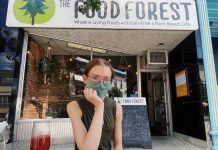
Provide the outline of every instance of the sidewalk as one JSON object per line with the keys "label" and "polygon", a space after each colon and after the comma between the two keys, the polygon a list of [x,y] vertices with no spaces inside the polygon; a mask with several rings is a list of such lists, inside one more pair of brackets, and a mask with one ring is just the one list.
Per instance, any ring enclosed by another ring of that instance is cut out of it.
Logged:
{"label": "sidewalk", "polygon": [[[199,148],[184,141],[180,141],[172,137],[152,137],[152,146],[153,146],[152,150],[204,150],[200,148]],[[29,143],[27,142],[22,142],[16,143],[15,141],[15,143],[8,145],[8,150],[29,150]],[[74,150],[74,144],[63,144],[59,145],[52,145],[50,149],[51,150]],[[140,148],[125,148],[125,150],[144,150],[146,149]]]}

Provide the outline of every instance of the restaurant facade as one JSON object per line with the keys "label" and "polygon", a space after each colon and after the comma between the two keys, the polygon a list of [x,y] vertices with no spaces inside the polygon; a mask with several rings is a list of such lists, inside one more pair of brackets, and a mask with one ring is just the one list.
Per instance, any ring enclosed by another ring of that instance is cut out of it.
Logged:
{"label": "restaurant facade", "polygon": [[[215,33],[211,25],[211,19],[207,12],[209,1],[180,0],[176,2],[148,1],[123,2],[109,1],[102,1],[101,12],[91,12],[81,15],[78,11],[79,1],[58,2],[49,1],[42,4],[49,8],[42,10],[46,14],[39,14],[34,17],[27,17],[30,10],[18,9],[25,6],[25,2],[19,0],[15,1],[2,1],[1,20],[6,20],[1,23],[1,63],[0,67],[1,85],[1,120],[7,120],[11,126],[11,141],[24,141],[30,139],[33,122],[40,120],[51,120],[52,140],[58,143],[72,142],[73,135],[70,122],[66,112],[66,106],[71,100],[81,97],[83,88],[82,75],[86,65],[92,58],[100,57],[110,61],[116,74],[109,92],[108,96],[112,98],[121,97],[146,97],[151,136],[173,136],[180,138],[188,137],[190,143],[204,148],[210,146],[201,141],[212,141],[212,149],[218,149],[218,113],[217,60],[217,49]],[[211,129],[207,127],[208,117],[210,121]],[[216,27],[215,21],[212,26]]]}

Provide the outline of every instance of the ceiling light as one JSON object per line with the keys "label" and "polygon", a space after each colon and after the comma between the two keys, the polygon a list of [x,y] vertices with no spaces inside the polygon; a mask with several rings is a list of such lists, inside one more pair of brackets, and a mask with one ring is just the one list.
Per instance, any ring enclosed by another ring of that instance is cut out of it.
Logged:
{"label": "ceiling light", "polygon": [[106,50],[99,48],[88,46],[83,45],[79,44],[72,43],[68,43],[68,45],[67,46],[71,48],[75,48],[84,50],[91,51],[99,53],[106,53]]}
{"label": "ceiling light", "polygon": [[88,63],[90,61],[88,60],[80,57],[76,57],[75,59],[81,62]]}
{"label": "ceiling light", "polygon": [[49,50],[51,50],[51,46],[49,44],[48,49]]}
{"label": "ceiling light", "polygon": [[50,39],[47,44],[48,44],[48,50],[52,50],[51,49],[50,43],[52,39]]}

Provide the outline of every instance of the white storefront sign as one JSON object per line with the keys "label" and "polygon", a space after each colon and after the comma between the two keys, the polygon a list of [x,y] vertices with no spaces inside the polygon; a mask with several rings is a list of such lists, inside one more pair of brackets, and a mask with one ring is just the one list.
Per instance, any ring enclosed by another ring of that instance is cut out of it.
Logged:
{"label": "white storefront sign", "polygon": [[9,0],[9,3],[7,17],[7,23],[6,23],[8,27],[22,27],[65,28],[89,28],[124,29],[153,29],[176,30],[197,30],[198,28],[197,14],[196,9],[196,5],[194,0],[133,0],[135,1],[127,0],[101,0],[101,7],[100,11],[96,12],[89,11],[89,12],[83,15],[78,11],[78,7],[82,4],[82,0],[46,0],[48,1],[37,0],[34,5],[34,1],[14,0]]}
{"label": "white storefront sign", "polygon": [[129,97],[127,98],[117,98],[117,101],[122,105],[146,105],[146,101],[145,97]]}

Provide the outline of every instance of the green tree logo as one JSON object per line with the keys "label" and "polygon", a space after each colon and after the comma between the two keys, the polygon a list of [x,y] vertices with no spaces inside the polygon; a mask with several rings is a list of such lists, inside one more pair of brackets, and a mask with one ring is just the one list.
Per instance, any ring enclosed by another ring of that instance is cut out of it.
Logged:
{"label": "green tree logo", "polygon": [[46,1],[44,0],[25,0],[23,1],[27,1],[27,2],[24,7],[20,8],[26,11],[24,15],[30,15],[30,16],[32,19],[32,25],[34,25],[34,20],[35,16],[39,13],[40,14],[45,14],[44,10],[49,8],[47,7],[42,3]]}
{"label": "green tree logo", "polygon": [[14,4],[14,12],[15,18],[19,21],[23,23],[35,25],[33,24],[41,24],[47,22],[53,17],[55,10],[55,5],[54,0],[16,0]]}

